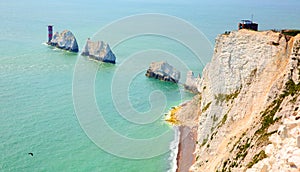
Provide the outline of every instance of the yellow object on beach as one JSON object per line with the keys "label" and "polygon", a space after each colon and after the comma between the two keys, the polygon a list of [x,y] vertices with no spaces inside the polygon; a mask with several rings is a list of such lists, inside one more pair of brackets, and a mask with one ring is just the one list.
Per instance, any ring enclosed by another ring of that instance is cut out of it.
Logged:
{"label": "yellow object on beach", "polygon": [[181,109],[181,106],[175,106],[177,107],[172,107],[172,108],[168,113],[165,118],[165,121],[171,124],[172,125],[178,125],[179,123],[178,119],[177,119],[175,114]]}

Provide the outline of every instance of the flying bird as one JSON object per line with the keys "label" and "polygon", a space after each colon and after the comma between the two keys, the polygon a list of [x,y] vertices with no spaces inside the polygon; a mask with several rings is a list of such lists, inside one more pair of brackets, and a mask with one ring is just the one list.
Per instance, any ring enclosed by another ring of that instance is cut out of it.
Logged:
{"label": "flying bird", "polygon": [[29,152],[31,153],[27,153],[32,156],[33,156],[33,153]]}

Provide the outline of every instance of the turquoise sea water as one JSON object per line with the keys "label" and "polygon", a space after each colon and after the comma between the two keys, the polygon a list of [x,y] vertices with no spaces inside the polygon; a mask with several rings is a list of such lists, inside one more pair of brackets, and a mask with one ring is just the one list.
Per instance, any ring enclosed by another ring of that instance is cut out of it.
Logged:
{"label": "turquoise sea water", "polygon": [[[86,38],[91,37],[102,27],[113,21],[126,16],[143,13],[162,13],[182,18],[193,24],[205,34],[212,43],[217,34],[229,30],[236,29],[237,22],[241,19],[248,18],[253,14],[261,29],[300,28],[300,15],[299,10],[300,4],[299,0],[277,1],[260,1],[256,0],[249,2],[223,0],[218,2],[198,1],[143,1],[131,0],[110,2],[106,1],[60,1],[56,0],[44,2],[34,0],[22,1],[12,0],[8,1],[0,0],[0,141],[0,171],[166,171],[170,169],[170,152],[148,159],[137,160],[122,158],[112,155],[100,149],[89,139],[81,128],[75,114],[72,97],[72,83],[74,66],[78,55],[48,47],[43,44],[47,39],[47,24],[54,24],[54,31],[70,29],[75,35],[81,48],[84,44]],[[116,69],[129,55],[144,49],[153,48],[160,48],[184,58],[192,58],[191,54],[169,40],[146,36],[126,41],[113,49],[117,57],[117,65],[89,62],[99,66],[95,82],[97,103],[105,119],[115,131],[132,138],[143,138],[153,137],[170,128],[160,119],[153,123],[145,126],[134,125],[119,116],[110,99],[110,81]],[[191,93],[183,92],[183,101],[177,91],[182,89],[173,84],[162,82],[144,77],[144,72],[135,76],[129,88],[129,98],[133,107],[140,111],[147,111],[150,107],[148,100],[149,94],[154,90],[161,90],[166,96],[168,100],[166,111],[172,106],[192,97]],[[201,72],[202,67],[188,60],[189,67],[197,73]],[[27,152],[34,152],[34,157],[29,156]]]}

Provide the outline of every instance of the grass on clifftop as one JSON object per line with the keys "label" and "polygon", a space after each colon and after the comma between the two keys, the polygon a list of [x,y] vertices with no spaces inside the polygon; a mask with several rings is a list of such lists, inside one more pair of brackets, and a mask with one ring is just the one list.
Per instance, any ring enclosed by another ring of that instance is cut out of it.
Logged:
{"label": "grass on clifftop", "polygon": [[293,36],[297,36],[295,35],[300,34],[300,30],[282,30],[282,32],[284,35]]}

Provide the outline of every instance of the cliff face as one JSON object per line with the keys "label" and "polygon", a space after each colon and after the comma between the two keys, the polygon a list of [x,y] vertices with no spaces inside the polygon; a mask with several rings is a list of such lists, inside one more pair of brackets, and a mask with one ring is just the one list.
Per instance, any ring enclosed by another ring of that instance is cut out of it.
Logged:
{"label": "cliff face", "polygon": [[[207,65],[203,71],[203,77],[199,80],[198,89],[201,99],[194,99],[191,101],[198,101],[199,105],[200,113],[194,115],[198,116],[197,144],[195,155],[195,163],[189,170],[196,171],[266,171],[273,170],[277,171],[284,170],[300,170],[299,160],[300,154],[300,113],[298,108],[300,104],[299,97],[300,86],[299,82],[300,54],[299,50],[300,46],[300,35],[292,37],[270,31],[262,32],[258,32],[246,30],[241,30],[218,36],[216,42],[215,51],[211,62]],[[184,114],[178,114],[178,119],[184,119]],[[283,151],[283,144],[288,145]]]}

